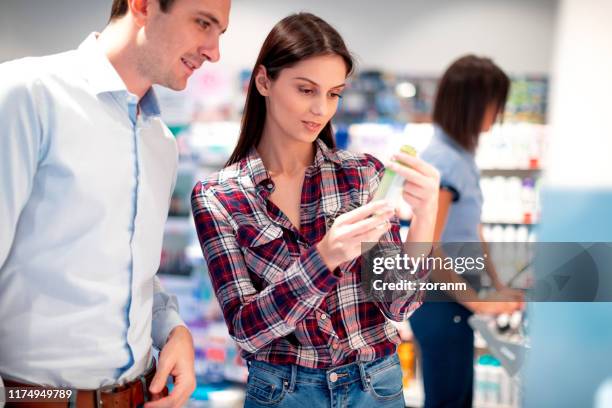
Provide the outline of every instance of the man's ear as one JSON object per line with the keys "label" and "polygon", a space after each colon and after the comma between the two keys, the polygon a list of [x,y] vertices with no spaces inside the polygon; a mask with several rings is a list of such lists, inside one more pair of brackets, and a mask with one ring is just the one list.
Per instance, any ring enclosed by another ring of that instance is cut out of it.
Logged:
{"label": "man's ear", "polygon": [[259,65],[255,77],[255,84],[258,91],[263,97],[268,96],[270,91],[271,81],[267,75],[267,70],[263,65]]}
{"label": "man's ear", "polygon": [[128,4],[129,10],[137,24],[141,27],[144,26],[146,22],[149,15],[150,9],[153,5],[154,0],[127,0]]}

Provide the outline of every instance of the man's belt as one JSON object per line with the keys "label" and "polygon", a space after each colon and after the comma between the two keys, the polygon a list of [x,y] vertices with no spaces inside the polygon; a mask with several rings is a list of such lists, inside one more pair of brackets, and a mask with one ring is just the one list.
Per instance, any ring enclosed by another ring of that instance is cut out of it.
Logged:
{"label": "man's belt", "polygon": [[[6,408],[123,408],[140,407],[152,397],[148,389],[155,374],[155,364],[149,370],[131,382],[118,386],[108,386],[93,390],[70,390],[70,396],[66,397],[68,389],[63,389],[64,393],[58,394],[59,388],[48,387],[16,382],[4,379]],[[165,386],[163,390],[158,396],[163,397],[168,396],[168,390]]]}

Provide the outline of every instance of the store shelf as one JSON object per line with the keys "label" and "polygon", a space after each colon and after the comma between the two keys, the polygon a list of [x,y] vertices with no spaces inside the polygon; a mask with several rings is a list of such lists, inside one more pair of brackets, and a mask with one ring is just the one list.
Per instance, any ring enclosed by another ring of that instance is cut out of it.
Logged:
{"label": "store shelf", "polygon": [[521,226],[530,226],[528,227],[536,226],[539,224],[537,223],[528,223],[512,221],[491,220],[484,220],[483,219],[482,224],[493,225],[500,225]]}
{"label": "store shelf", "polygon": [[485,169],[480,169],[481,175],[484,176],[498,176],[509,177],[516,176],[520,177],[537,176],[544,170],[540,168],[523,168],[507,169],[501,168],[497,169],[493,168],[487,168]]}

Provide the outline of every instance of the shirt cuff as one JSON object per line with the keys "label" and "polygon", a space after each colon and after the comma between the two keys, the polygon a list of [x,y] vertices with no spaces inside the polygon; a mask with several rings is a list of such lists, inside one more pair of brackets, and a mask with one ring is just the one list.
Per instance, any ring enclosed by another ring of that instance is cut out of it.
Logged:
{"label": "shirt cuff", "polygon": [[320,253],[317,248],[314,246],[308,249],[306,253],[302,255],[301,262],[300,274],[304,283],[303,290],[318,296],[324,295],[330,292],[342,276],[342,273],[338,267],[332,271],[329,269],[323,260]]}
{"label": "shirt cuff", "polygon": [[164,346],[172,330],[179,326],[187,327],[177,311],[173,309],[169,309],[165,310],[161,310],[154,314],[152,324],[152,336],[153,344],[157,349],[161,350]]}

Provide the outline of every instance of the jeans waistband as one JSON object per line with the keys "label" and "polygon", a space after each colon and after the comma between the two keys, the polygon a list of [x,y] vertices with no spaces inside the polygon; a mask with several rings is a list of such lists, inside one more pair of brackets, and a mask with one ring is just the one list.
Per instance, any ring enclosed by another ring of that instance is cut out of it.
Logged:
{"label": "jeans waistband", "polygon": [[317,369],[304,367],[296,365],[287,365],[273,364],[261,361],[253,360],[246,361],[250,370],[264,370],[283,379],[287,384],[289,391],[293,391],[296,383],[326,384],[331,389],[358,381],[362,382],[363,388],[367,390],[370,376],[389,367],[399,363],[397,353],[368,362],[356,362],[327,369]]}

